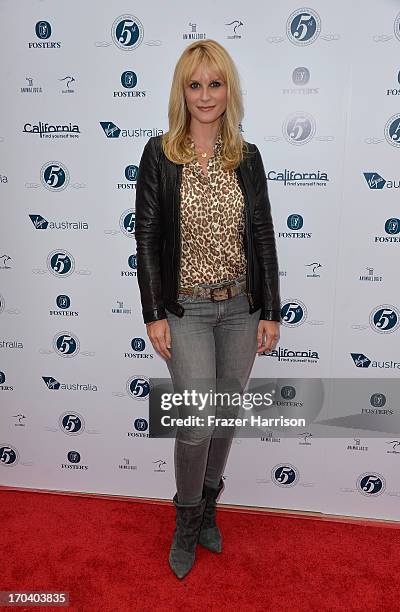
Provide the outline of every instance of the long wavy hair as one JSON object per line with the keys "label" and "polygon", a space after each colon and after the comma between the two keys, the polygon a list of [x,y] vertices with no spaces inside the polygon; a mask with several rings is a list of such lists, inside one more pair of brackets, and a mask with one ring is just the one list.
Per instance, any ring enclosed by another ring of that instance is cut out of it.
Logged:
{"label": "long wavy hair", "polygon": [[207,39],[194,42],[186,47],[179,59],[175,68],[171,87],[168,110],[169,130],[162,136],[162,145],[164,153],[169,160],[175,163],[182,164],[193,160],[196,155],[192,148],[189,136],[190,116],[185,100],[184,89],[189,83],[195,70],[200,66],[214,69],[224,81],[227,87],[227,107],[221,118],[221,126],[220,131],[222,139],[221,160],[223,167],[227,170],[236,168],[243,158],[243,153],[247,149],[239,128],[243,115],[243,105],[238,72],[232,59],[224,47],[214,40]]}

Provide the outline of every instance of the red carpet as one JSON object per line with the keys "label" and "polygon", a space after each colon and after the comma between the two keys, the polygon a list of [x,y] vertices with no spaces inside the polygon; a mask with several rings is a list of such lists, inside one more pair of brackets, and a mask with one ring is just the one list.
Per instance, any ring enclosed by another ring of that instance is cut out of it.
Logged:
{"label": "red carpet", "polygon": [[175,516],[173,506],[110,499],[2,490],[0,494],[1,546],[0,590],[70,591],[70,607],[19,607],[18,610],[65,610],[77,612],[174,611],[268,611],[275,612],[392,611],[400,609],[399,565],[400,557],[400,530],[396,526],[352,524],[334,521],[219,510],[219,522],[224,538],[224,551],[220,556],[198,547],[196,566],[184,580],[178,581],[170,570],[167,560]]}

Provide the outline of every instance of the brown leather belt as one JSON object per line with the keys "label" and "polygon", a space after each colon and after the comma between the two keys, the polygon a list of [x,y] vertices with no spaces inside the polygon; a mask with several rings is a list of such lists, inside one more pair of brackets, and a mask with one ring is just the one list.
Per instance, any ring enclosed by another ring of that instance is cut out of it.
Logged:
{"label": "brown leather belt", "polygon": [[186,288],[180,287],[179,292],[180,294],[191,295],[194,297],[207,298],[214,302],[215,301],[220,301],[225,300],[245,292],[246,288],[246,277],[243,276],[233,281],[206,286],[198,285],[191,288]]}

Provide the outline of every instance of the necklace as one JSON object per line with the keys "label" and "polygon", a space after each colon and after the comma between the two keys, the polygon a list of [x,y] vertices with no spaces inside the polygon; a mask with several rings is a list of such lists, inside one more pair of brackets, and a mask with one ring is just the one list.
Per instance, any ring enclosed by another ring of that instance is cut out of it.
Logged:
{"label": "necklace", "polygon": [[200,149],[195,145],[196,152],[197,150],[199,154],[202,158],[206,158],[208,155],[209,154],[205,151],[203,151]]}
{"label": "necklace", "polygon": [[205,158],[209,157],[211,155],[205,151],[201,149],[195,144],[193,140],[192,139],[193,146],[200,157]]}

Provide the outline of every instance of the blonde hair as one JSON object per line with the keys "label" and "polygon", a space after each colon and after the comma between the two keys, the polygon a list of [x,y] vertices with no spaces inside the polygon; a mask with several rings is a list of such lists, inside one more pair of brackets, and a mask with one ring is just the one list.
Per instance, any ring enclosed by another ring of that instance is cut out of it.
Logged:
{"label": "blonde hair", "polygon": [[162,145],[165,156],[172,162],[182,164],[193,160],[196,154],[191,147],[189,138],[190,114],[187,108],[184,92],[184,87],[188,85],[196,68],[201,65],[212,66],[226,83],[227,87],[227,107],[221,118],[221,127],[220,132],[222,139],[221,159],[223,167],[227,170],[236,168],[243,158],[243,151],[246,147],[239,128],[239,124],[243,116],[243,106],[238,73],[232,59],[224,47],[214,40],[208,39],[194,42],[186,47],[179,59],[175,68],[171,87],[168,110],[169,130],[162,136]]}

